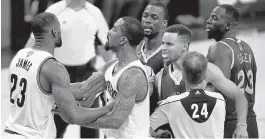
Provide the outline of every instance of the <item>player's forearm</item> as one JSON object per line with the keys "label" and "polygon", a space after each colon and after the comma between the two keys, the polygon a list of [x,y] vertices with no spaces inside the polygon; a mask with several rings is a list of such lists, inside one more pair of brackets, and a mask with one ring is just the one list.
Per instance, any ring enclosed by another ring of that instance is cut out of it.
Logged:
{"label": "player's forearm", "polygon": [[115,118],[117,117],[111,114],[110,115],[106,115],[100,118],[93,122],[82,124],[82,126],[92,128],[106,128],[117,129],[122,125],[123,121],[121,121],[121,119]]}
{"label": "player's forearm", "polygon": [[104,91],[106,87],[104,75],[102,72],[97,72],[95,73],[85,81],[84,82],[72,83],[71,83],[70,87],[73,94],[75,98],[88,98],[100,92]]}
{"label": "player's forearm", "polygon": [[73,116],[69,119],[71,119],[71,124],[75,124],[82,125],[84,123],[90,123],[105,115],[110,112],[110,109],[106,108],[107,107],[93,108],[87,108],[80,107],[76,108],[73,112],[74,114],[70,115]]}
{"label": "player's forearm", "polygon": [[238,92],[235,98],[235,104],[237,115],[238,123],[245,123],[246,125],[246,121],[248,109],[248,103],[245,96],[243,92],[240,92],[239,94]]}

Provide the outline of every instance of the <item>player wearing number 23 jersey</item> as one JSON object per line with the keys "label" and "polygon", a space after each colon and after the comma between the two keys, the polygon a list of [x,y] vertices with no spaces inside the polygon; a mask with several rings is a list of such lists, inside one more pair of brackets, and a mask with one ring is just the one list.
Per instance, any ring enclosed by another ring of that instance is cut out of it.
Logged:
{"label": "player wearing number 23 jersey", "polygon": [[[254,55],[250,46],[245,42],[241,40],[236,38],[236,32],[239,21],[239,11],[234,7],[230,5],[224,4],[218,6],[214,8],[209,17],[206,23],[206,30],[209,39],[214,39],[216,42],[209,48],[207,57],[208,61],[218,66],[222,71],[226,77],[236,84],[245,95],[248,102],[247,125],[241,123],[241,125],[245,125],[248,132],[248,137],[253,138],[258,138],[258,131],[256,119],[256,115],[253,109],[255,101],[255,91],[256,75],[257,69]],[[224,138],[232,138],[233,132],[235,131],[237,123],[237,117],[235,109],[235,102],[230,99],[227,99],[226,112],[227,112],[226,117],[224,133]]]}
{"label": "player wearing number 23 jersey", "polygon": [[51,110],[54,104],[54,99],[52,95],[45,93],[40,86],[39,81],[39,70],[42,64],[48,59],[53,58],[50,53],[29,48],[19,51],[12,61],[9,70],[10,97],[10,102],[12,103],[12,107],[10,115],[6,123],[6,132],[12,131],[22,135],[26,137],[34,136],[35,137],[41,137],[45,136],[44,133],[49,123],[54,123],[50,121],[53,120]]}

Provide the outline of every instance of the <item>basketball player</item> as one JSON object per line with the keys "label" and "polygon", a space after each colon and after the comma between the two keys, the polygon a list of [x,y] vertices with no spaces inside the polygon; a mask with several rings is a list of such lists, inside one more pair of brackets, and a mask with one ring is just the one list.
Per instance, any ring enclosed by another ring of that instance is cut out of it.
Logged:
{"label": "basketball player", "polygon": [[[180,83],[184,81],[182,81],[182,70],[183,70],[181,65],[182,59],[181,57],[188,51],[191,40],[191,32],[185,25],[173,25],[167,28],[167,29],[163,36],[162,41],[163,46],[162,51],[162,55],[165,61],[169,66],[161,71],[161,72],[157,74],[156,81],[156,87],[159,91],[161,95],[159,95],[161,99],[165,99],[170,96],[175,94],[170,94],[177,92],[182,93],[185,88],[186,88],[185,83]],[[238,125],[236,133],[237,134],[245,136],[245,131],[244,123],[246,123],[246,111],[247,103],[245,99],[244,95],[234,83],[227,79],[221,74],[218,74],[219,68],[214,65],[215,64],[208,63],[206,78],[206,81],[211,83],[225,95],[234,100],[235,100],[237,113],[238,113]]]}
{"label": "basketball player", "polygon": [[163,59],[161,56],[161,42],[163,33],[167,26],[168,18],[168,12],[167,8],[162,2],[156,1],[148,4],[143,13],[141,21],[144,28],[144,30],[145,38],[137,48],[137,54],[140,60],[144,63],[145,63],[153,69],[155,74],[160,71],[163,67]]}
{"label": "basketball player", "polygon": [[[144,28],[144,32],[145,36],[144,40],[138,45],[137,50],[137,55],[139,59],[153,70],[153,72],[148,72],[150,90],[150,114],[154,111],[157,106],[158,98],[157,93],[153,91],[154,85],[153,79],[155,74],[159,72],[163,67],[163,59],[161,55],[161,43],[163,32],[166,29],[168,20],[168,12],[167,8],[162,2],[156,1],[157,2],[152,2],[148,4],[143,13],[142,16],[141,22]],[[147,66],[147,71],[150,71]]]}
{"label": "basketball player", "polygon": [[162,102],[150,118],[151,122],[150,132],[153,136],[157,135],[152,131],[165,123],[169,123],[176,138],[223,138],[223,134],[225,115],[225,102],[223,97],[221,94],[213,92],[205,91],[205,88],[207,84],[206,79],[207,61],[206,57],[201,54],[197,52],[189,52],[184,55],[182,64],[183,70],[183,77],[187,90],[186,92],[179,95],[175,95],[168,98]]}
{"label": "basketball player", "polygon": [[[252,50],[250,46],[245,42],[241,40],[236,38],[236,27],[238,24],[239,17],[239,13],[237,9],[230,5],[220,5],[215,7],[206,23],[206,30],[209,39],[214,39],[216,42],[209,48],[207,57],[208,61],[216,65],[223,71],[224,75],[238,86],[242,92],[244,92],[248,102],[247,125],[244,125],[247,129],[249,137],[252,138],[259,138],[257,123],[256,119],[256,115],[253,109],[255,101],[255,92],[256,76],[257,68],[254,55]],[[227,138],[231,138],[234,131],[237,125],[237,118],[235,106],[234,101],[228,98],[227,100],[225,128],[224,137]]]}
{"label": "basketball player", "polygon": [[[55,49],[54,57],[65,66],[69,74],[71,83],[77,82],[81,82],[87,79],[92,73],[98,69],[97,65],[99,64],[98,61],[102,56],[107,55],[107,53],[101,53],[100,52],[101,56],[97,55],[98,48],[100,48],[96,46],[97,41],[104,45],[107,40],[107,33],[109,30],[108,26],[101,11],[94,5],[85,0],[61,0],[53,4],[46,9],[45,12],[49,12],[55,14],[59,20],[61,26],[61,30],[62,38],[63,42],[62,47]],[[66,130],[68,123],[63,120],[60,116],[56,115],[54,117],[57,130],[57,138],[62,138]],[[98,130],[85,128],[81,127],[80,132],[80,138],[98,138]],[[34,38],[32,34],[25,47],[30,47],[30,45],[34,45],[34,43],[30,44],[30,42],[34,42]],[[97,99],[92,107],[98,107],[98,101]],[[103,60],[101,66],[104,62]]]}
{"label": "basketball player", "polygon": [[32,19],[32,29],[35,39],[35,46],[32,48],[26,48],[19,51],[13,59],[10,66],[9,71],[10,95],[10,101],[12,104],[12,108],[11,113],[6,123],[6,127],[5,132],[8,137],[12,137],[39,138],[46,137],[45,132],[48,128],[48,124],[53,120],[51,111],[55,102],[60,109],[62,118],[66,121],[72,124],[81,124],[93,121],[111,111],[113,106],[104,107],[95,109],[90,109],[79,107],[70,90],[70,81],[69,76],[65,67],[53,58],[54,48],[62,46],[60,27],[60,23],[54,14],[48,13],[41,13]]}
{"label": "basketball player", "polygon": [[[109,50],[113,50],[117,56],[117,60],[109,61],[103,68],[103,69],[93,74],[92,76],[82,83],[76,83],[75,93],[81,98],[89,98],[92,94],[85,92],[86,89],[81,89],[87,87],[87,82],[93,82],[90,80],[101,80],[94,77],[103,78],[99,76],[101,74],[105,80],[104,83],[98,81],[98,84],[107,85],[106,90],[104,93],[104,97],[103,104],[109,104],[110,102],[114,102],[114,108],[109,114],[104,116],[93,122],[89,122],[82,125],[86,127],[99,128],[104,128],[103,132],[107,138],[127,138],[148,137],[149,131],[149,108],[148,79],[146,74],[145,67],[137,57],[136,52],[136,48],[144,36],[144,30],[141,24],[137,19],[130,17],[124,17],[116,21],[113,27],[109,32],[107,46]],[[98,93],[96,90],[94,93]]]}

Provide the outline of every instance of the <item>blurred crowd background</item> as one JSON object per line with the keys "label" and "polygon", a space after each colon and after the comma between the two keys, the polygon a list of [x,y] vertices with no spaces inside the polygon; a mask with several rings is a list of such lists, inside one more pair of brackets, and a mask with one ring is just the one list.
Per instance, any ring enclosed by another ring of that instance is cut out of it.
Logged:
{"label": "blurred crowd background", "polygon": [[[206,39],[206,35],[202,35],[205,27],[204,24],[211,11],[217,4],[222,3],[228,3],[233,5],[237,7],[240,12],[241,16],[241,28],[244,29],[256,28],[259,30],[263,30],[265,27],[265,0],[160,0],[167,5],[169,12],[169,25],[176,23],[181,23],[186,25],[192,29],[193,33],[193,40],[197,40]],[[1,33],[2,33],[1,38],[2,41],[1,45],[1,49],[6,48],[11,50],[11,52],[15,52],[23,48],[30,34],[30,22],[32,18],[37,14],[44,11],[50,5],[61,0],[1,0],[1,17],[2,21],[1,28],[2,28]],[[86,0],[98,7],[102,12],[110,28],[117,19],[122,16],[131,16],[140,19],[143,11],[145,7],[149,2],[154,0]]]}

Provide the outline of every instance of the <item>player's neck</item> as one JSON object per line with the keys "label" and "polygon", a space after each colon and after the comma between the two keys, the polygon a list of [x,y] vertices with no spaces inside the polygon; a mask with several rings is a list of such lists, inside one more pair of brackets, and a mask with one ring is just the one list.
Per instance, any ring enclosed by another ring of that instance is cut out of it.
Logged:
{"label": "player's neck", "polygon": [[37,39],[36,37],[35,41],[35,45],[34,48],[48,52],[53,55],[54,55],[54,50],[55,46],[54,48],[54,42],[49,41],[48,39]]}
{"label": "player's neck", "polygon": [[174,70],[180,70],[180,72],[182,68],[181,65],[181,60],[176,60],[178,61],[173,62],[173,66]]}
{"label": "player's neck", "polygon": [[230,32],[226,32],[223,36],[223,38],[222,36],[220,40],[222,40],[226,38],[229,38],[236,39],[236,32],[232,31],[228,31]]}
{"label": "player's neck", "polygon": [[116,54],[118,59],[119,59],[119,66],[124,66],[128,64],[133,61],[137,60],[138,59],[136,54],[136,50],[133,50],[135,49],[129,46],[126,47],[122,47],[118,50],[117,50]]}
{"label": "player's neck", "polygon": [[146,50],[149,51],[155,51],[156,50],[161,46],[162,42],[162,35],[160,32],[158,35],[151,39],[146,39],[147,43],[146,44]]}
{"label": "player's neck", "polygon": [[191,84],[186,81],[185,82],[186,90],[189,91],[195,89],[203,89],[204,90],[206,86],[206,85],[205,81],[204,81],[199,84]]}
{"label": "player's neck", "polygon": [[68,5],[70,5],[68,6],[77,11],[81,9],[85,6],[86,0],[66,0]]}

